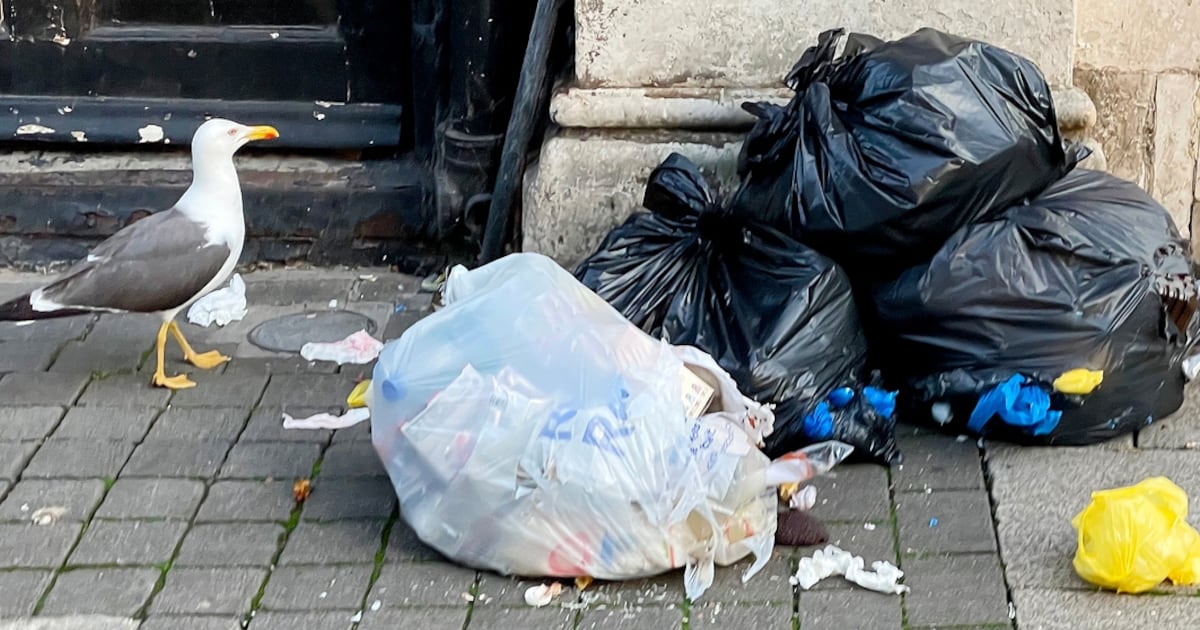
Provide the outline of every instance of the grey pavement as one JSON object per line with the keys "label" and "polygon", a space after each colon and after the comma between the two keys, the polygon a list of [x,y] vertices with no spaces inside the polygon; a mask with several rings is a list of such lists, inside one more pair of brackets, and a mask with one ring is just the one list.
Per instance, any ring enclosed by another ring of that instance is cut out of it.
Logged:
{"label": "grey pavement", "polygon": [[[712,589],[699,602],[686,601],[680,572],[621,583],[596,583],[581,593],[570,586],[552,605],[535,610],[523,603],[524,588],[547,581],[523,581],[456,566],[422,544],[397,514],[395,495],[371,447],[366,426],[336,431],[283,431],[280,415],[343,410],[345,396],[370,366],[336,366],[263,351],[247,342],[249,330],[270,317],[337,306],[369,316],[385,340],[396,337],[428,311],[429,296],[417,293],[419,279],[373,270],[276,270],[247,274],[248,318],[223,328],[181,327],[198,350],[218,347],[236,358],[209,373],[184,365],[172,345],[168,370],[187,371],[200,387],[173,393],[148,387],[153,321],[147,317],[108,315],[0,327],[0,630],[132,629],[155,630],[582,628],[1014,628],[1188,627],[1200,622],[1200,588],[1163,588],[1153,597],[1118,596],[1088,587],[1070,569],[1075,539],[1069,521],[1094,491],[1164,473],[1196,498],[1200,490],[1200,397],[1193,387],[1184,411],[1129,438],[1089,448],[1038,449],[979,444],[902,427],[900,439],[906,462],[890,470],[874,465],[849,465],[818,481],[817,515],[836,544],[870,561],[888,560],[901,566],[912,591],[903,597],[874,594],[835,578],[800,592],[787,579],[811,548],[777,548],[766,568],[746,584],[740,580],[745,564],[718,569]],[[0,302],[44,278],[0,271]],[[48,506],[64,510],[51,525],[33,525],[32,513]],[[312,478],[312,495],[297,503],[291,486],[298,478]]]}

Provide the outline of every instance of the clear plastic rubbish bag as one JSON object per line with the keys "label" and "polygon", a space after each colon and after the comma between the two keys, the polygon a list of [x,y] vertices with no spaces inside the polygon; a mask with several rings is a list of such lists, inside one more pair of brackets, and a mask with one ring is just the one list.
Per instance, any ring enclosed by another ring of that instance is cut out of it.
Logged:
{"label": "clear plastic rubbish bag", "polygon": [[551,260],[536,254],[514,254],[475,270],[454,268],[444,287],[445,306],[384,347],[374,373],[370,397],[373,442],[399,497],[402,516],[424,542],[458,563],[511,575],[621,579],[650,576],[684,566],[687,594],[696,600],[712,582],[714,565],[729,565],[753,553],[756,559],[742,579],[749,579],[771,556],[777,519],[774,487],[823,473],[850,454],[851,447],[837,442],[820,443],[771,461],[758,449],[775,422],[771,410],[744,397],[710,356],[690,347],[676,347],[647,336]]}

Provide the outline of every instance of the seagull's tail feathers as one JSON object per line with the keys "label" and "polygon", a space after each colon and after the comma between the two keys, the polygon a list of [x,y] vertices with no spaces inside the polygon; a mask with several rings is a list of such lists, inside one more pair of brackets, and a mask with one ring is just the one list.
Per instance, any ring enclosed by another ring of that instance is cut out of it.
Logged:
{"label": "seagull's tail feathers", "polygon": [[74,316],[88,313],[90,311],[74,309],[62,309],[50,311],[37,311],[33,307],[28,294],[0,305],[0,321],[24,321],[49,319]]}

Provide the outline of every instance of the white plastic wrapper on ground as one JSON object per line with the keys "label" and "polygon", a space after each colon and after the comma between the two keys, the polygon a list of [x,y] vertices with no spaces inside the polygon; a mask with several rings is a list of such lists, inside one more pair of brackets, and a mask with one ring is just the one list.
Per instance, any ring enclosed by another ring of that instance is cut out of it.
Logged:
{"label": "white plastic wrapper on ground", "polygon": [[715,565],[729,565],[753,553],[755,560],[742,577],[747,580],[765,564],[772,551],[777,520],[775,486],[820,475],[849,454],[850,446],[831,441],[771,462],[756,446],[773,428],[773,413],[741,395],[732,379],[709,356],[693,348],[673,346],[647,336],[549,258],[523,252],[473,270],[455,267],[444,287],[445,307],[412,326],[401,338],[385,345],[375,369],[370,396],[372,439],[399,497],[402,516],[423,541],[455,561],[504,574],[556,578],[590,577],[612,580],[651,576],[684,566],[686,593],[696,601],[711,584]]}
{"label": "white plastic wrapper on ground", "polygon": [[207,327],[214,323],[220,326],[225,326],[234,321],[239,321],[247,315],[247,303],[245,295],[245,283],[239,274],[234,274],[231,278],[228,286],[208,294],[193,303],[186,314],[189,322],[203,327]]}
{"label": "white plastic wrapper on ground", "polygon": [[366,330],[360,330],[336,342],[308,342],[303,345],[300,352],[303,359],[310,361],[326,361],[335,362],[340,365],[345,364],[365,364],[376,359],[383,345],[380,341],[371,336]]}

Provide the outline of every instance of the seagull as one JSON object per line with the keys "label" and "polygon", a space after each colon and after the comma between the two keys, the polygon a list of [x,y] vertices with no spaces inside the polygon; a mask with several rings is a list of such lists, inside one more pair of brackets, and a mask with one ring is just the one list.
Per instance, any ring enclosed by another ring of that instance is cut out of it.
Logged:
{"label": "seagull", "polygon": [[167,377],[164,370],[165,345],[168,332],[175,338],[188,362],[199,369],[212,369],[231,359],[215,351],[197,353],[187,342],[175,320],[178,313],[228,280],[243,250],[245,230],[242,195],[232,155],[249,141],[270,140],[280,136],[272,126],[249,126],[216,117],[198,126],[191,143],[193,182],[173,206],[130,224],[95,247],[84,259],[71,266],[61,279],[0,305],[0,321],[27,321],[99,313],[153,313],[163,320],[156,337],[157,363],[151,385],[176,390],[196,386],[185,374]]}

